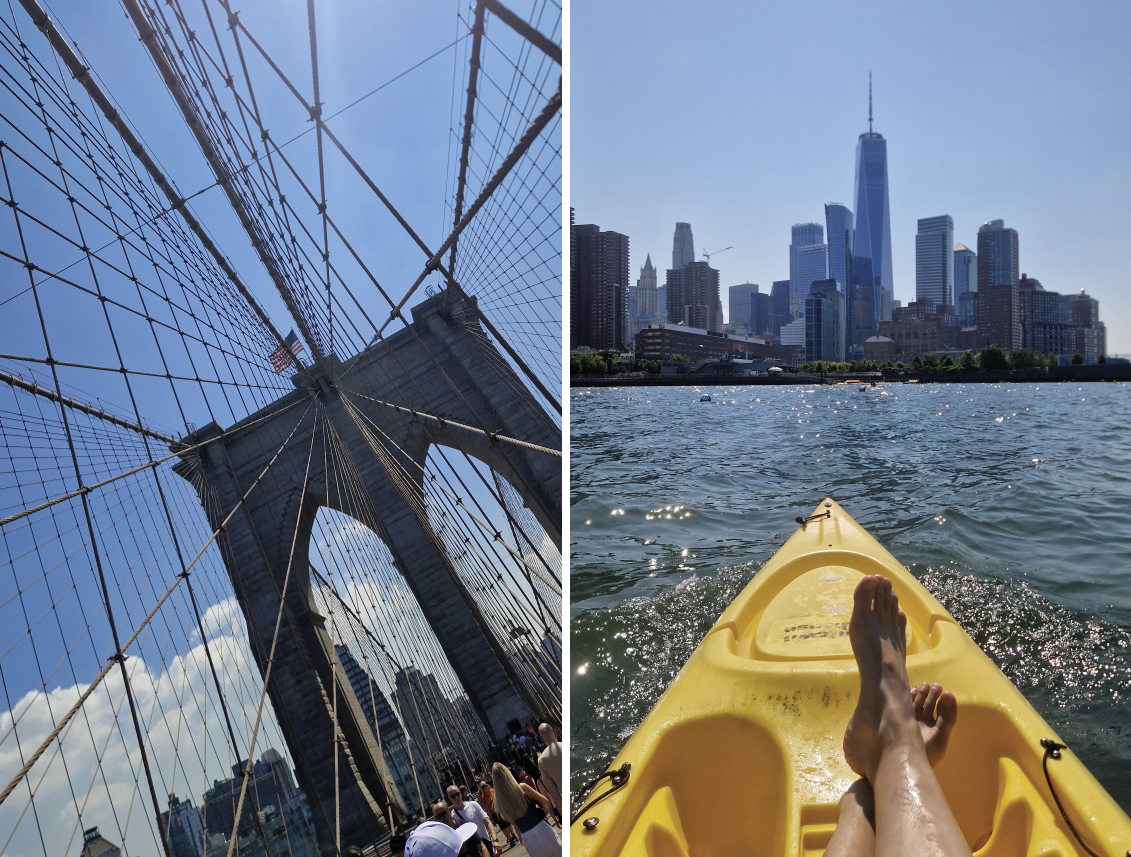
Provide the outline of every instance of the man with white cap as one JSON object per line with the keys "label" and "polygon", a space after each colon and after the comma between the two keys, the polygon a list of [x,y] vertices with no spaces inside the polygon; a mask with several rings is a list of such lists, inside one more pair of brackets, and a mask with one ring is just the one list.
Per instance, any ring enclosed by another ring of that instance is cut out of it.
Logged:
{"label": "man with white cap", "polygon": [[469,822],[454,828],[439,820],[429,820],[419,825],[411,832],[405,845],[404,853],[405,857],[455,857],[459,854],[464,843],[476,833],[476,824]]}

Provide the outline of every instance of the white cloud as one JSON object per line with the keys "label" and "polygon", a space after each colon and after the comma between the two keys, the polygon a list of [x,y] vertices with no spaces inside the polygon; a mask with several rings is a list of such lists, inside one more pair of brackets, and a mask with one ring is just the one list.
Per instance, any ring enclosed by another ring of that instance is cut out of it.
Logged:
{"label": "white cloud", "polygon": [[[207,639],[211,640],[215,637],[225,635],[230,636],[238,630],[242,633],[244,626],[243,616],[237,601],[233,596],[210,606],[201,617],[201,623]],[[193,641],[200,641],[201,637],[199,630],[194,629],[190,637]]]}
{"label": "white cloud", "polygon": [[[161,853],[154,811],[120,671],[115,667],[91,696],[62,735],[62,754],[54,743],[0,809],[0,852],[6,857],[78,853],[84,828],[98,826],[106,839],[123,846],[124,854],[149,855]],[[203,646],[196,631],[183,653],[170,657],[163,670],[155,674],[141,658],[131,657],[126,661],[160,807],[165,810],[170,791],[197,804],[214,779],[228,778],[233,762],[228,737]],[[219,678],[242,752],[247,751],[262,684],[249,652],[242,617],[231,598],[210,608],[204,622]],[[0,771],[13,775],[85,689],[86,684],[25,694],[12,709],[22,715],[14,733],[0,745]],[[266,705],[255,757],[271,746],[286,753],[271,707]],[[6,734],[13,725],[13,711],[0,712],[0,735]],[[28,806],[29,787],[35,790],[34,809]]]}

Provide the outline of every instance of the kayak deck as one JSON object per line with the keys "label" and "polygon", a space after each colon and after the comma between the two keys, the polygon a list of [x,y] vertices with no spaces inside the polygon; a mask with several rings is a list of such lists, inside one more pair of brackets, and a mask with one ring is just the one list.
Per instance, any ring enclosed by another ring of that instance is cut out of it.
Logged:
{"label": "kayak deck", "polygon": [[[966,841],[977,855],[1084,855],[1057,808],[1043,776],[1041,738],[1060,740],[1020,693],[920,583],[832,500],[825,500],[729,606],[609,768],[631,764],[629,780],[617,789],[606,778],[596,787],[587,802],[604,795],[571,829],[571,852],[579,857],[621,854],[696,857],[711,855],[821,855],[835,827],[838,799],[856,778],[844,761],[841,742],[859,690],[859,677],[847,634],[853,591],[861,576],[878,573],[890,578],[908,620],[908,671],[910,683],[939,682],[959,699],[959,717],[936,774]],[[1121,857],[1131,848],[1131,821],[1069,750],[1048,762],[1050,775],[1071,822],[1093,850]]]}

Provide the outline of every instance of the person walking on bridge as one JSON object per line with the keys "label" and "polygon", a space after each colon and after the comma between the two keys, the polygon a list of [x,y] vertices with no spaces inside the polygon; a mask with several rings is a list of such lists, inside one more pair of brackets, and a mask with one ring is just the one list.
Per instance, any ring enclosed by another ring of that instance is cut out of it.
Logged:
{"label": "person walking on bridge", "polygon": [[562,777],[562,748],[554,729],[546,723],[542,723],[538,729],[539,735],[546,747],[537,760],[538,767],[542,775],[540,779],[546,786],[549,792],[549,796],[557,810],[559,820],[566,809],[563,804],[561,783]]}
{"label": "person walking on bridge", "polygon": [[474,800],[465,800],[461,788],[455,786],[449,786],[447,792],[448,798],[451,803],[451,814],[460,824],[467,823],[475,823],[476,829],[477,849],[482,857],[495,857],[495,831],[490,818],[484,809]]}
{"label": "person walking on bridge", "polygon": [[516,824],[522,834],[527,852],[533,857],[561,857],[562,851],[561,842],[557,832],[546,822],[546,814],[553,810],[549,799],[527,784],[517,782],[507,767],[497,761],[492,767],[492,778],[495,791],[496,806],[501,817]]}
{"label": "person walking on bridge", "polygon": [[485,779],[480,783],[477,795],[479,804],[485,809],[512,848],[519,844],[523,844],[518,828],[498,814],[494,801],[494,790]]}

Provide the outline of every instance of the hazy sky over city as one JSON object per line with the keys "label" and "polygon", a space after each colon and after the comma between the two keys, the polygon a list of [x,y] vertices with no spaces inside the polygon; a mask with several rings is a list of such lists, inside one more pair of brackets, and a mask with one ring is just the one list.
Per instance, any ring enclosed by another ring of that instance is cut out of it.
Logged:
{"label": "hazy sky over city", "polygon": [[670,266],[674,223],[691,222],[698,252],[735,245],[712,262],[720,271],[725,310],[728,286],[751,280],[767,292],[773,280],[788,279],[788,248],[792,223],[824,220],[823,203],[842,202],[852,208],[856,137],[867,129],[869,69],[873,72],[875,129],[888,140],[895,297],[905,303],[914,298],[916,219],[950,213],[957,241],[976,249],[977,226],[997,217],[1019,232],[1021,270],[1062,294],[1084,289],[1099,301],[1110,353],[1131,353],[1131,268],[1120,266],[1129,242],[1131,183],[1131,4],[1116,1],[1079,6],[1038,2],[923,4],[883,3],[740,4],[577,0],[571,4],[571,109],[570,200],[578,221],[629,235],[633,285],[648,252],[660,273]]}

